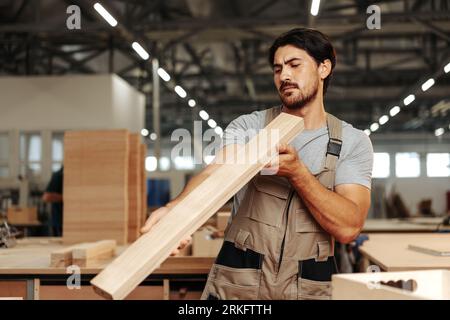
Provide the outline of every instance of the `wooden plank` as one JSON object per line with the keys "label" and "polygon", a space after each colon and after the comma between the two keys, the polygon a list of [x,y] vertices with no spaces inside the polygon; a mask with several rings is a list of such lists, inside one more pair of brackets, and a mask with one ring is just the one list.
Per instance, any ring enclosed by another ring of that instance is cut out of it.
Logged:
{"label": "wooden plank", "polygon": [[50,255],[50,267],[58,268],[59,267],[66,267],[72,265],[73,258],[72,255],[72,249],[77,246],[70,246],[68,247],[52,251]]}
{"label": "wooden plank", "polygon": [[129,151],[128,194],[128,202],[129,206],[128,219],[128,242],[131,243],[137,239],[139,235],[139,230],[141,226],[142,204],[142,199],[141,201],[142,194],[141,190],[142,186],[140,181],[141,177],[141,161],[140,156],[141,152],[140,141],[140,134],[130,134],[129,139]]}
{"label": "wooden plank", "polygon": [[[160,265],[178,245],[180,240],[192,234],[209,218],[218,210],[239,190],[271,160],[267,155],[274,155],[277,142],[288,143],[303,130],[303,119],[283,112],[244,147],[237,148],[236,159],[235,163],[225,163],[215,171],[202,183],[167,213],[154,227],[151,232],[144,234],[116,259],[91,281],[98,293],[109,299],[123,299],[142,281]],[[272,135],[277,132],[276,138]]]}
{"label": "wooden plank", "polygon": [[142,210],[141,223],[142,227],[144,225],[146,220],[147,220],[147,209],[148,211],[147,204],[147,179],[145,165],[145,161],[147,154],[147,145],[145,144],[141,144],[141,152],[140,157],[141,163],[140,170],[141,174],[140,178],[141,188],[141,194],[142,192],[141,199],[142,203],[141,210]]}
{"label": "wooden plank", "polygon": [[116,240],[103,240],[97,242],[85,244],[85,245],[73,248],[72,253],[73,260],[73,264],[82,267],[91,267],[94,265],[98,265],[99,261],[109,259],[115,255],[116,245]]}
{"label": "wooden plank", "polygon": [[56,268],[69,266],[73,264],[82,267],[90,267],[97,264],[99,260],[107,259],[114,257],[116,246],[117,245],[115,240],[101,240],[101,241],[86,243],[82,243],[55,250],[50,253],[50,267]]}
{"label": "wooden plank", "polygon": [[114,239],[119,244],[125,244],[127,240],[128,222],[128,130],[102,130],[100,131],[70,131],[65,133],[64,164],[64,207],[63,240],[67,244],[96,241],[104,239]]}

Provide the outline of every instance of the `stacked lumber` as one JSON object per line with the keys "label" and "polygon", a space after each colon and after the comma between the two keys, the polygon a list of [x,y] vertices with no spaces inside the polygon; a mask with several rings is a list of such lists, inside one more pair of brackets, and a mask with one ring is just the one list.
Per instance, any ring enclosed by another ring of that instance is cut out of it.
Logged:
{"label": "stacked lumber", "polygon": [[142,202],[141,198],[142,196],[142,185],[140,181],[141,177],[141,149],[140,138],[138,134],[130,134],[129,143],[130,151],[129,149],[128,182],[128,242],[134,242],[138,237],[142,222],[141,215],[142,217],[142,208],[141,210]]}
{"label": "stacked lumber", "polygon": [[147,180],[146,176],[145,159],[147,155],[147,147],[145,144],[141,144],[141,154],[140,161],[141,159],[140,168],[140,172],[141,174],[140,179],[142,196],[141,197],[142,204],[141,207],[142,215],[141,219],[141,224],[144,225],[146,220],[147,220],[148,211],[147,204]]}
{"label": "stacked lumber", "polygon": [[90,267],[94,266],[103,260],[111,258],[115,256],[116,240],[103,240],[98,242],[83,243],[52,251],[50,255],[50,267],[66,267],[72,265],[76,265],[80,267]]}
{"label": "stacked lumber", "polygon": [[144,191],[142,180],[144,160],[139,135],[130,133],[126,130],[99,130],[95,131],[67,131],[64,138],[64,202],[63,243],[68,244],[96,241],[106,239],[113,239],[120,245],[136,240],[143,220],[142,196]]}
{"label": "stacked lumber", "polygon": [[[123,299],[167,258],[174,249],[178,247],[179,241],[192,234],[219,209],[239,190],[271,160],[275,152],[277,142],[288,143],[303,130],[303,118],[282,113],[276,118],[243,148],[237,148],[236,155],[237,161],[233,163],[226,163],[222,165],[167,213],[149,232],[143,235],[91,281],[97,292],[104,297],[111,299]],[[273,132],[278,132],[277,138],[272,136]],[[254,161],[244,161],[250,158]]]}

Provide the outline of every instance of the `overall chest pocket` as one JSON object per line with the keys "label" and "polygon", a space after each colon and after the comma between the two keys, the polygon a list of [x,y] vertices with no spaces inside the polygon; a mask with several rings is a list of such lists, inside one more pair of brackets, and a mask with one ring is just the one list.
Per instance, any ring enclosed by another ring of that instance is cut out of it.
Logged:
{"label": "overall chest pocket", "polygon": [[271,176],[258,176],[252,180],[252,197],[248,212],[248,217],[253,220],[275,227],[281,227],[282,224],[283,214],[288,203],[288,199],[290,191],[290,186],[288,182],[279,177]]}

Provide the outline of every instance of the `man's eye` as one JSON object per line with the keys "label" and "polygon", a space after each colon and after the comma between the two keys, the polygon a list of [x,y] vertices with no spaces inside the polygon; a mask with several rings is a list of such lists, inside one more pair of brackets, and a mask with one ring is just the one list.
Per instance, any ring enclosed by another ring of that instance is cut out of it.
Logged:
{"label": "man's eye", "polygon": [[291,65],[291,67],[295,68],[299,66],[299,64],[295,64]]}
{"label": "man's eye", "polygon": [[281,69],[274,69],[274,73],[280,73]]}

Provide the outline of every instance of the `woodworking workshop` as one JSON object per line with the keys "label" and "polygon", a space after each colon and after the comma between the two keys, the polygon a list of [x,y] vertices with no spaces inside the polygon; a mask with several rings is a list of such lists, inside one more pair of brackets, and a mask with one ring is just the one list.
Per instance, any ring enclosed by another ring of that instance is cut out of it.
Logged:
{"label": "woodworking workshop", "polygon": [[[186,302],[211,304],[218,300],[255,300],[270,304],[282,300],[450,300],[450,0],[0,0],[0,300],[151,300],[184,303],[178,314],[212,316],[215,310],[195,308]],[[237,305],[230,312],[263,315],[271,310],[269,305]]]}

